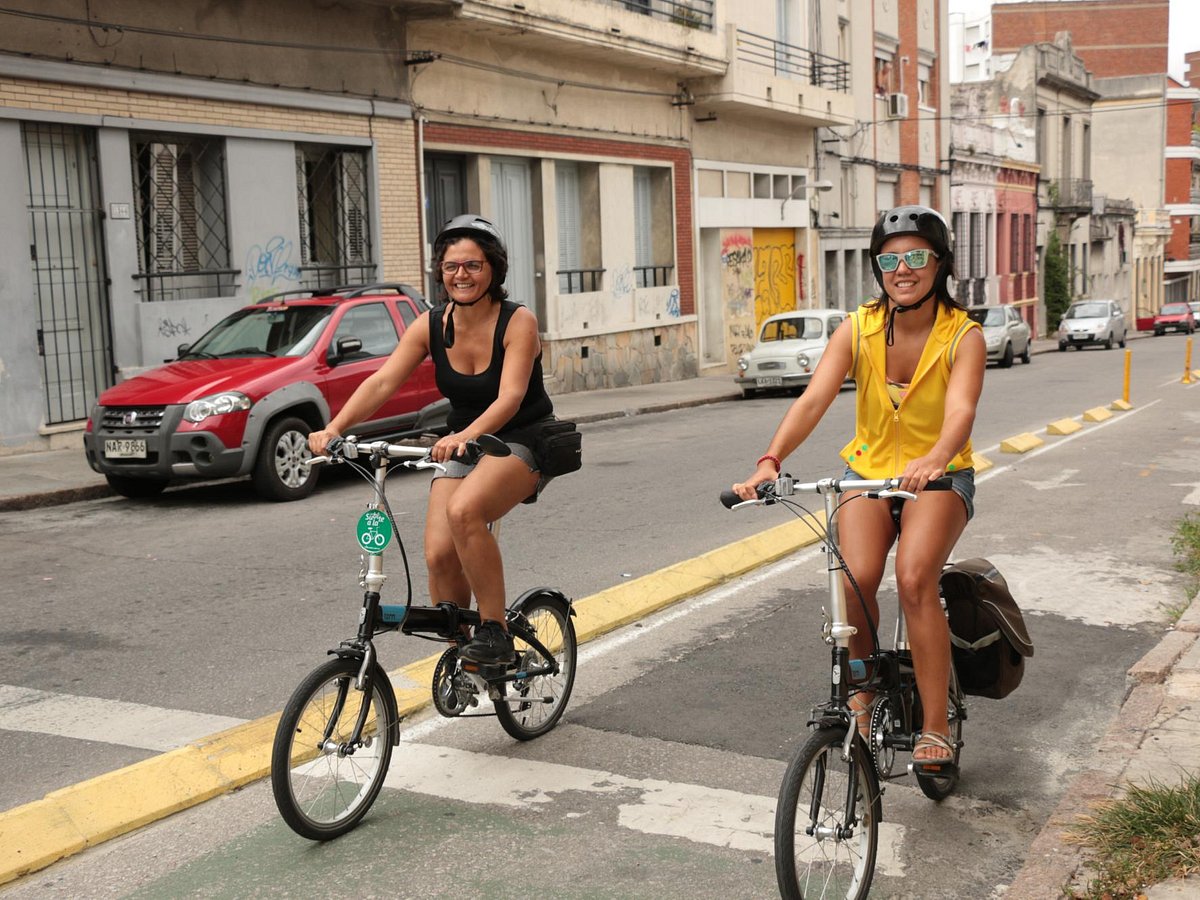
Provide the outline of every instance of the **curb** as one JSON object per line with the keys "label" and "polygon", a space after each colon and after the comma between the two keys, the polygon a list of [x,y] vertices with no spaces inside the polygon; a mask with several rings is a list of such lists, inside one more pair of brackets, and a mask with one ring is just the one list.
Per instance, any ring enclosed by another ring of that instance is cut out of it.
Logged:
{"label": "curb", "polygon": [[[280,713],[273,713],[135,764],[47,794],[43,799],[0,813],[0,885],[49,866],[59,860],[269,775],[272,744]],[[807,518],[780,525],[577,601],[575,605],[577,638],[583,643],[775,561],[817,541],[817,527]],[[430,705],[429,686],[439,653],[390,672],[402,719]]]}
{"label": "curb", "polygon": [[[1024,863],[1004,895],[1007,900],[1043,900],[1061,895],[1085,866],[1083,847],[1071,839],[1070,827],[1081,817],[1093,814],[1095,806],[1112,798],[1138,749],[1143,745],[1168,695],[1165,682],[1183,655],[1197,644],[1197,634],[1175,629],[1166,633],[1127,673],[1134,683],[1121,707],[1095,748],[1091,763],[1069,783],[1061,800],[1031,844]],[[1183,615],[1193,621],[1200,617],[1199,594]]]}
{"label": "curb", "polygon": [[[95,484],[75,486],[33,493],[0,498],[0,512],[21,511],[38,508],[117,496],[113,489],[102,481]],[[736,393],[634,406],[619,410],[573,416],[572,420],[578,423],[588,423],[705,405],[738,399],[740,395]],[[211,483],[198,481],[193,484]]]}

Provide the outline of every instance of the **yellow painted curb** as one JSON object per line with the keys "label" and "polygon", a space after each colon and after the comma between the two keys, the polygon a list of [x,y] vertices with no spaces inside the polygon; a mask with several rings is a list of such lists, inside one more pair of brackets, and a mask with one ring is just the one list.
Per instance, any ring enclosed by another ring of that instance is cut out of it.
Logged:
{"label": "yellow painted curb", "polygon": [[1109,405],[1109,409],[1119,411],[1128,411],[1133,409],[1133,405],[1130,403],[1122,399],[1116,399]]}
{"label": "yellow painted curb", "polygon": [[972,466],[977,474],[981,473],[989,469],[994,467],[994,463],[985,457],[978,453],[973,452],[972,459]]}
{"label": "yellow painted curb", "polygon": [[1033,433],[1023,433],[1025,434],[1016,435],[1001,442],[1000,447],[1001,452],[1006,453],[1025,453],[1045,443]]}
{"label": "yellow painted curb", "polygon": [[1093,422],[1102,422],[1112,417],[1112,412],[1103,407],[1095,407],[1084,412],[1083,417],[1084,421]]}
{"label": "yellow painted curb", "polygon": [[[135,764],[47,794],[43,799],[0,813],[0,885],[46,867],[59,860],[268,775],[273,740],[280,714],[276,712]],[[805,522],[824,523],[823,515],[789,522],[576,601],[576,634],[581,643],[709,589],[817,541],[817,535]],[[429,704],[432,675],[440,654],[435,654],[391,672],[401,716],[408,716]]]}
{"label": "yellow painted curb", "polygon": [[1067,435],[1081,430],[1083,426],[1075,420],[1070,418],[1065,418],[1049,423],[1046,429],[1047,434],[1054,435]]}

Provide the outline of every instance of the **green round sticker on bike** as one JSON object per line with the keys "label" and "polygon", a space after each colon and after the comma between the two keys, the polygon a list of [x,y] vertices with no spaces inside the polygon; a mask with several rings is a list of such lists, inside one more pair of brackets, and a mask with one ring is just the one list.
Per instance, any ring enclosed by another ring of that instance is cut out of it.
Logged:
{"label": "green round sticker on bike", "polygon": [[360,548],[370,554],[379,554],[385,549],[392,537],[393,532],[392,525],[386,513],[378,509],[367,509],[358,520],[356,531]]}

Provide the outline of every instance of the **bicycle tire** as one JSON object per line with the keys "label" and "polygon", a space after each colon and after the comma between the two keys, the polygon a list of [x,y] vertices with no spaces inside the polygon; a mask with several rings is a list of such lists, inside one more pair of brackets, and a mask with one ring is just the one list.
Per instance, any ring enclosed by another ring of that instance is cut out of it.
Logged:
{"label": "bicycle tire", "polygon": [[[933,775],[918,771],[914,772],[919,787],[923,794],[930,799],[939,802],[950,796],[956,788],[959,780],[959,767],[961,760],[962,726],[963,720],[958,711],[963,707],[963,698],[958,685],[956,676],[952,668],[947,704],[950,743],[954,746],[953,766],[949,770],[949,774]],[[914,690],[914,709],[913,720],[915,726],[922,721],[923,713],[918,692]]]}
{"label": "bicycle tire", "polygon": [[272,788],[277,807],[284,821],[298,834],[313,841],[324,841],[339,837],[355,827],[374,803],[383,785],[392,752],[392,738],[398,725],[393,690],[382,668],[375,664],[370,681],[372,715],[362,732],[366,743],[348,754],[342,747],[353,731],[361,702],[361,693],[354,685],[362,662],[352,658],[331,659],[310,673],[298,686],[284,710],[274,738],[271,771]]}
{"label": "bicycle tire", "polygon": [[[869,894],[878,848],[878,830],[882,812],[881,794],[873,760],[865,743],[857,736],[852,744],[850,762],[842,760],[842,747],[846,734],[844,726],[817,729],[791,759],[778,796],[775,826],[775,855],[778,888],[784,900],[861,900]],[[852,822],[846,810],[850,779],[854,778],[856,807]]]}
{"label": "bicycle tire", "polygon": [[[506,732],[515,739],[525,741],[541,736],[554,728],[564,712],[573,688],[577,658],[577,640],[567,601],[555,592],[542,591],[528,594],[516,603],[510,613],[510,623],[514,617],[523,616],[542,644],[553,654],[558,666],[558,672],[519,679],[508,683],[503,697],[494,701],[497,718]],[[522,670],[545,665],[546,661],[540,652],[513,634],[518,668]]]}

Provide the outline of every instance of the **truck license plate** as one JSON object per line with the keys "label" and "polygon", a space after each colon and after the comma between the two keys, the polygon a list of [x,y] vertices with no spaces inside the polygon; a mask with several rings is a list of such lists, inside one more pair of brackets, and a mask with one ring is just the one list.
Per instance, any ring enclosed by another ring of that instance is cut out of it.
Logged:
{"label": "truck license plate", "polygon": [[147,455],[145,439],[105,439],[104,454],[108,458],[133,458],[144,459]]}

